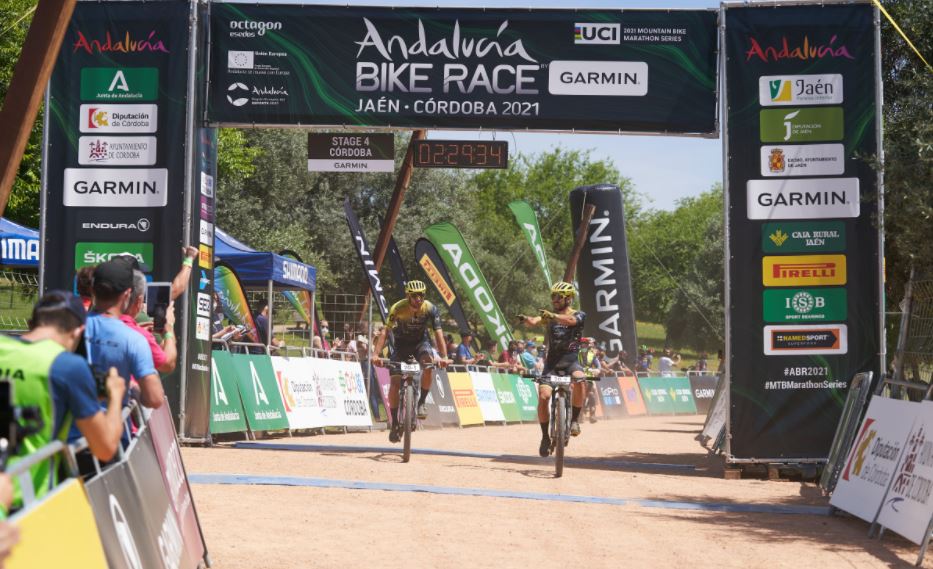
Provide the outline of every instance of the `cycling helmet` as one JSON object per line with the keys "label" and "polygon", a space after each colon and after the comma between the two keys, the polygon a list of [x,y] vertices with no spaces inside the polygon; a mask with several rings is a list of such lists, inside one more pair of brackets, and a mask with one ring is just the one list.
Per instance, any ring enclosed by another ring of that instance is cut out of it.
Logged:
{"label": "cycling helmet", "polygon": [[551,288],[551,294],[558,294],[565,297],[573,298],[576,294],[576,290],[572,283],[561,281],[554,284]]}
{"label": "cycling helmet", "polygon": [[405,294],[422,294],[426,293],[426,287],[425,283],[419,280],[411,280],[406,283],[405,288]]}

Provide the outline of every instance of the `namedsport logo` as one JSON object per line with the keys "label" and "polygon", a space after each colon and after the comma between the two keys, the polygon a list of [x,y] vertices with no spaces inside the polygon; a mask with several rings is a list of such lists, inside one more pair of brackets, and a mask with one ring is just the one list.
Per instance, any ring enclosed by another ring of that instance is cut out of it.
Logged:
{"label": "namedsport logo", "polygon": [[249,87],[241,82],[236,82],[231,84],[228,88],[226,97],[229,103],[236,107],[240,107],[246,105],[250,99],[246,96],[249,92]]}

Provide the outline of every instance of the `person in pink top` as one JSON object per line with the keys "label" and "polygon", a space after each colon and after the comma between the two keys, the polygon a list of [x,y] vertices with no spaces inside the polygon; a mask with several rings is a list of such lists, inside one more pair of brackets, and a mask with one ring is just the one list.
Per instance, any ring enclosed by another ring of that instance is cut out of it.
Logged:
{"label": "person in pink top", "polygon": [[142,334],[148,343],[152,354],[154,364],[157,370],[162,373],[169,373],[175,369],[177,362],[177,348],[173,328],[175,320],[173,305],[173,300],[169,305],[166,315],[166,321],[162,344],[158,343],[151,332],[152,322],[141,325],[136,322],[136,315],[142,310],[146,285],[145,275],[140,270],[133,270],[133,285],[128,307],[119,319],[132,329]]}

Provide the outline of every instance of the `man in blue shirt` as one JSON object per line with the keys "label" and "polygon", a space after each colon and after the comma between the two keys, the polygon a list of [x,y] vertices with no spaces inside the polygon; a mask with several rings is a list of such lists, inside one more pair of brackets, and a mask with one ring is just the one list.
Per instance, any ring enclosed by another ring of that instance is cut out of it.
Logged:
{"label": "man in blue shirt", "polygon": [[129,304],[133,283],[133,267],[124,260],[119,258],[99,264],[95,270],[93,285],[94,305],[87,319],[85,338],[88,362],[97,373],[104,372],[112,367],[128,381],[132,376],[139,385],[142,404],[153,409],[160,407],[164,400],[164,393],[160,377],[154,365],[148,343],[144,337],[121,322],[119,318]]}
{"label": "man in blue shirt", "polygon": [[537,357],[536,356],[536,343],[530,340],[525,343],[525,348],[521,355],[521,359],[527,373],[537,375],[536,370]]}
{"label": "man in blue shirt", "polygon": [[473,365],[477,360],[473,355],[469,345],[472,343],[472,333],[468,330],[461,333],[461,342],[457,348],[455,359],[455,362],[462,365]]}

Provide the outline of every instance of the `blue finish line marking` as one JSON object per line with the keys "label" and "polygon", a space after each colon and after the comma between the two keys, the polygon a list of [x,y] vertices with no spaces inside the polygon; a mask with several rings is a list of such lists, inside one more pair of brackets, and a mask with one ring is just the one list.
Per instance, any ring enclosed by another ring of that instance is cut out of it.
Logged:
{"label": "blue finish line marking", "polygon": [[479,488],[469,488],[411,484],[404,484],[281,476],[259,476],[243,474],[189,474],[189,482],[196,484],[244,485],[264,485],[362,490],[375,490],[461,496],[472,496],[558,502],[565,502],[682,510],[734,513],[751,513],[814,515],[829,516],[831,509],[827,506],[804,506],[690,502],[643,499],[632,499],[560,494],[550,494]]}
{"label": "blue finish line marking", "polygon": [[[256,442],[236,442],[234,446],[239,449],[292,451],[309,452],[384,453],[399,453],[401,448],[395,447],[297,444]],[[603,466],[620,469],[645,469],[660,470],[693,471],[697,468],[693,465],[654,463],[646,463],[631,461],[566,457],[565,466]],[[422,455],[505,460],[529,462],[544,462],[550,459],[518,455],[498,454],[424,448],[412,448],[412,453]]]}

